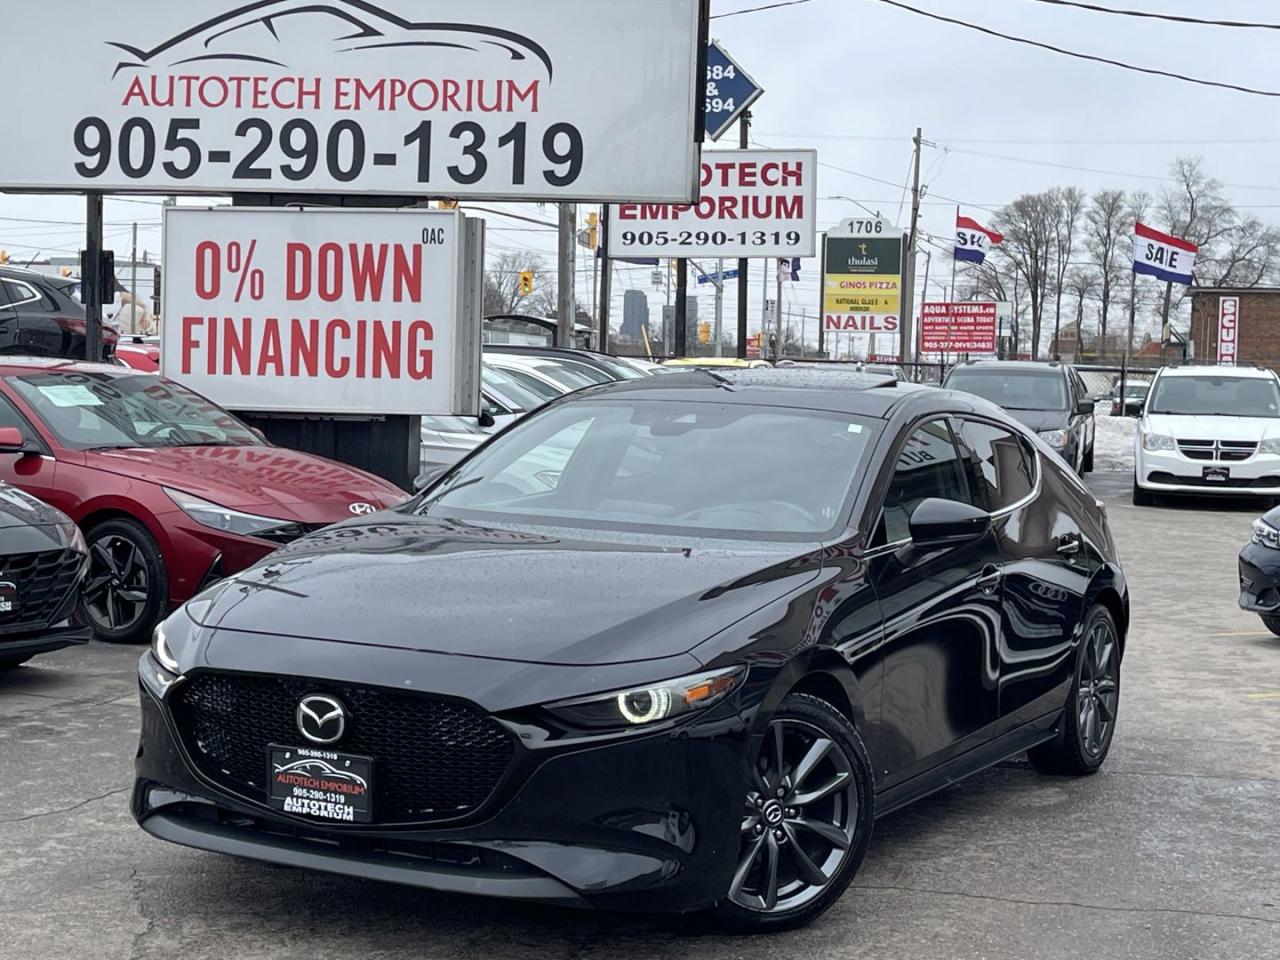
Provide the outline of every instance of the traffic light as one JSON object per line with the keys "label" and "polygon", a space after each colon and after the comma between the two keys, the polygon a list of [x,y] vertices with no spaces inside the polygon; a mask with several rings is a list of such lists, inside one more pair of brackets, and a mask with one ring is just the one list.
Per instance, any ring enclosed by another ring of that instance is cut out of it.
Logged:
{"label": "traffic light", "polygon": [[699,325],[698,332],[699,342],[702,344],[710,344],[712,340],[712,329],[710,323],[703,323]]}
{"label": "traffic light", "polygon": [[0,265],[4,265],[10,263],[10,256],[7,250],[0,250]]}
{"label": "traffic light", "polygon": [[442,199],[437,202],[438,209],[451,211],[459,208],[459,201],[455,199]]}
{"label": "traffic light", "polygon": [[522,271],[519,276],[519,290],[520,296],[525,297],[532,295],[534,291],[534,275],[532,271]]}
{"label": "traffic light", "polygon": [[598,241],[599,215],[595,212],[590,212],[587,217],[587,241],[586,246],[593,251],[598,248]]}

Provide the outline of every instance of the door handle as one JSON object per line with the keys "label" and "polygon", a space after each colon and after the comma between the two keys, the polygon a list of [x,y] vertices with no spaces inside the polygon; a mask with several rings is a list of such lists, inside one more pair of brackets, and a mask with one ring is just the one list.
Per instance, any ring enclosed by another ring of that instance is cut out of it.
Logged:
{"label": "door handle", "polygon": [[1081,547],[1081,542],[1079,536],[1075,535],[1065,535],[1058,538],[1056,552],[1062,557],[1066,559],[1073,559],[1079,554]]}
{"label": "door handle", "polygon": [[1000,585],[1003,578],[1003,570],[993,565],[988,565],[983,571],[977,582],[978,587],[985,593],[989,594],[993,594]]}

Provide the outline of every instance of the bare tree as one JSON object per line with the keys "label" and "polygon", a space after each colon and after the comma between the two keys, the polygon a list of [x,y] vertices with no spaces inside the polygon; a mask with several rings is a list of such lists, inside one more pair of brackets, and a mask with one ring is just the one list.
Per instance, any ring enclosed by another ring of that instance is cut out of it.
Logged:
{"label": "bare tree", "polygon": [[[494,257],[487,266],[484,281],[484,315],[489,316],[518,313],[541,317],[554,317],[556,310],[556,295],[554,282],[538,254],[527,252],[507,252]],[[526,295],[521,293],[520,284],[521,273],[532,273],[533,293]]]}
{"label": "bare tree", "polygon": [[[1075,358],[1078,359],[1084,349],[1084,307],[1086,300],[1098,290],[1101,284],[1099,274],[1089,265],[1082,265],[1071,268],[1064,279],[1066,292],[1076,300],[1076,317]],[[1057,344],[1055,339],[1055,353],[1057,350]]]}
{"label": "bare tree", "polygon": [[1016,268],[1012,259],[1003,253],[998,246],[971,275],[973,282],[973,299],[983,299],[1011,303],[1014,309],[1009,333],[1012,349],[1012,356],[1017,357],[1020,335],[1021,306],[1019,302],[1019,288]]}
{"label": "bare tree", "polygon": [[1126,244],[1134,226],[1127,217],[1127,199],[1124,191],[1099,191],[1093,198],[1085,217],[1085,248],[1099,283],[1101,303],[1099,323],[1099,353],[1106,353],[1108,320],[1111,304],[1122,282],[1126,260]]}
{"label": "bare tree", "polygon": [[1074,253],[1076,232],[1085,203],[1085,193],[1077,187],[1067,187],[1057,190],[1056,217],[1054,228],[1054,249],[1056,257],[1054,282],[1055,298],[1055,317],[1051,356],[1058,359],[1061,321],[1062,302],[1065,280]]}
{"label": "bare tree", "polygon": [[1005,241],[999,249],[1011,260],[1018,274],[1025,283],[1031,306],[1031,354],[1033,359],[1039,359],[1044,311],[1053,278],[1054,258],[1060,199],[1056,190],[1021,196],[1004,209],[997,218],[997,227],[1005,236]]}

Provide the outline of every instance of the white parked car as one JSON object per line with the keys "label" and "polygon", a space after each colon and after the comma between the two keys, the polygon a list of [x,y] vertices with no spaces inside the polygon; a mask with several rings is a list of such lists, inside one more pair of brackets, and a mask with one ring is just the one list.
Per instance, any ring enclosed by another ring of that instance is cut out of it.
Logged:
{"label": "white parked car", "polygon": [[1151,505],[1158,495],[1204,493],[1280,497],[1280,378],[1271,370],[1241,367],[1206,366],[1164,369],[1154,379],[1136,437],[1133,500],[1136,505]]}

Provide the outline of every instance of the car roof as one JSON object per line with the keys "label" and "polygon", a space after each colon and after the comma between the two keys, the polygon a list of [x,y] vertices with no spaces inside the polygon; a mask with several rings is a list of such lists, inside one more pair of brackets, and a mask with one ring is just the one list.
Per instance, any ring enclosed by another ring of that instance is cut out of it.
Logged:
{"label": "car roof", "polygon": [[139,372],[118,365],[74,360],[64,358],[11,356],[0,357],[0,376],[9,376],[52,371],[72,373],[90,373],[120,376],[157,375]]}
{"label": "car roof", "polygon": [[1061,372],[1070,366],[1059,361],[989,360],[971,360],[955,366],[948,374],[967,369],[974,369],[978,368],[987,369],[1042,371]]}
{"label": "car roof", "polygon": [[885,419],[903,402],[914,397],[944,398],[958,395],[932,387],[900,382],[894,377],[804,368],[770,368],[731,368],[673,373],[666,376],[602,384],[576,392],[573,396],[582,398],[639,399],[680,402],[698,401],[769,406],[785,406],[854,414]]}
{"label": "car roof", "polygon": [[1215,365],[1203,365],[1201,366],[1167,367],[1159,373],[1164,377],[1219,377],[1228,376],[1252,379],[1273,379],[1277,376],[1272,370],[1264,368],[1239,366]]}

